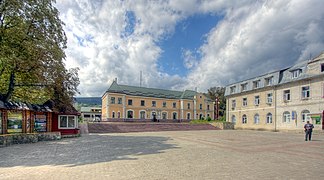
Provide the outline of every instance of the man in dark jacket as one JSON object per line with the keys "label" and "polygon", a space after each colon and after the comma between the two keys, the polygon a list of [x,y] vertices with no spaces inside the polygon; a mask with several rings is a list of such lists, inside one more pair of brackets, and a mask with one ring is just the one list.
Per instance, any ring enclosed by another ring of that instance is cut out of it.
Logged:
{"label": "man in dark jacket", "polygon": [[309,140],[310,141],[311,141],[312,131],[314,127],[313,124],[312,124],[308,121],[307,120],[307,124],[304,125],[305,133],[305,141]]}

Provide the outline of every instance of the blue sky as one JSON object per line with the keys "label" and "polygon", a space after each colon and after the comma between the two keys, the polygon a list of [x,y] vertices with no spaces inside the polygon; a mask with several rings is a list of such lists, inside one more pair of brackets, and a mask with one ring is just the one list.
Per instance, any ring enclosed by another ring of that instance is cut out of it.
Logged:
{"label": "blue sky", "polygon": [[109,87],[113,80],[117,78],[119,84],[139,86],[140,82],[140,71],[144,72],[142,85],[146,87],[181,90],[198,88],[199,92],[206,92],[209,87],[222,86],[290,66],[298,62],[315,56],[324,51],[324,0],[246,0],[242,1],[192,0],[179,0],[175,1],[159,0],[102,0],[98,1],[86,0],[57,0],[56,6],[60,12],[60,17],[66,24],[64,29],[68,38],[66,53],[66,64],[68,68],[79,67],[80,96],[101,96]]}
{"label": "blue sky", "polygon": [[200,58],[199,48],[206,40],[206,35],[212,28],[216,26],[218,22],[222,17],[210,13],[208,14],[200,14],[191,16],[181,21],[176,25],[175,30],[173,34],[167,37],[159,43],[159,45],[163,51],[159,60],[159,64],[162,68],[161,69],[165,72],[171,75],[187,76],[188,70],[182,61],[183,57],[183,53],[186,49],[193,53],[194,58]]}

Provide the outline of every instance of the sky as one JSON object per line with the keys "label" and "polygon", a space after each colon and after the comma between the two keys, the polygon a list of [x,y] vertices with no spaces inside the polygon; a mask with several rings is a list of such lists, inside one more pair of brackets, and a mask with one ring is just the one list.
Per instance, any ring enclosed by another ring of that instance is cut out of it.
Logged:
{"label": "sky", "polygon": [[196,90],[203,92],[212,87],[223,86],[291,66],[297,62],[313,58],[324,51],[324,0],[245,0],[236,1],[222,0],[68,0],[57,0],[55,5],[59,10],[61,20],[65,23],[64,30],[68,38],[65,63],[67,68],[79,68],[79,74],[80,84],[78,88],[80,92],[79,97],[101,97],[116,77],[118,84],[137,86],[175,90]]}

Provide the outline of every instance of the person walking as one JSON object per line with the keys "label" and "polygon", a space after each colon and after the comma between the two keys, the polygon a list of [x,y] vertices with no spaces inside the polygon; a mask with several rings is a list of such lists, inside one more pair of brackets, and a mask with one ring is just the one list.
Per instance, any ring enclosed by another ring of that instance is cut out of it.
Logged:
{"label": "person walking", "polygon": [[313,124],[312,124],[308,121],[307,120],[307,124],[304,125],[305,133],[305,141],[309,141],[307,140],[311,141],[312,133],[313,128],[314,128]]}

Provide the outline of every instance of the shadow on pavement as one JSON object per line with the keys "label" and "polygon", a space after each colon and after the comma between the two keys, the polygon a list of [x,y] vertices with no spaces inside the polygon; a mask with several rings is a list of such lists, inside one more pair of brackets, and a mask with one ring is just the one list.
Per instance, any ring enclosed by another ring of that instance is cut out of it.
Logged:
{"label": "shadow on pavement", "polygon": [[15,145],[3,148],[0,148],[0,167],[29,166],[54,165],[59,165],[76,166],[118,160],[137,160],[136,156],[141,155],[154,154],[161,153],[165,150],[173,148],[178,148],[173,144],[169,144],[167,141],[171,139],[166,137],[146,136],[120,136],[103,134],[103,135],[96,134],[94,135],[88,135],[78,138],[64,139],[59,141],[41,142],[33,144],[27,144]]}

